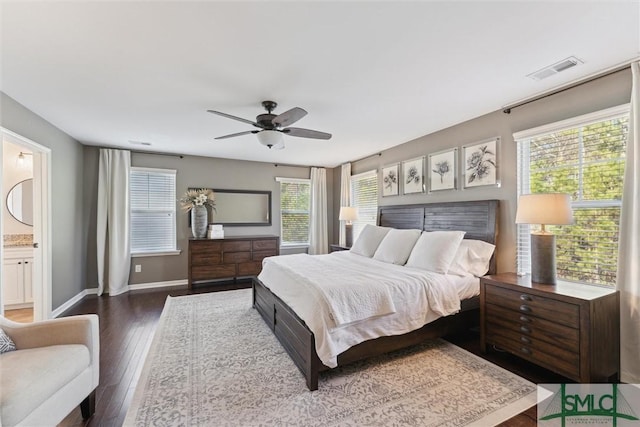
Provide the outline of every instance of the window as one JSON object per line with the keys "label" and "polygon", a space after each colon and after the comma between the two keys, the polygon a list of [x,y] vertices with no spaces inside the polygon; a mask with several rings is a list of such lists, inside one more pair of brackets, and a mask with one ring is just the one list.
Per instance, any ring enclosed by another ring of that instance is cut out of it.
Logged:
{"label": "window", "polygon": [[[530,130],[514,134],[517,145],[518,194],[559,192],[570,194],[574,213],[574,224],[566,226],[551,226],[547,228],[556,235],[556,257],[558,276],[566,280],[614,286],[616,281],[619,219],[620,215],[629,113],[628,105],[610,109]],[[518,272],[527,274],[530,270],[529,248],[531,225],[517,225],[517,254]]]}
{"label": "window", "polygon": [[132,254],[160,253],[167,252],[176,253],[176,170],[169,170],[132,167],[130,174],[131,248]]}
{"label": "window", "polygon": [[355,241],[366,224],[377,225],[378,191],[378,178],[376,170],[370,171],[351,176],[351,192],[352,206],[357,207],[359,219],[353,222],[353,241]]}
{"label": "window", "polygon": [[310,179],[276,178],[280,182],[281,232],[281,243],[283,246],[290,245],[309,245],[310,203]]}

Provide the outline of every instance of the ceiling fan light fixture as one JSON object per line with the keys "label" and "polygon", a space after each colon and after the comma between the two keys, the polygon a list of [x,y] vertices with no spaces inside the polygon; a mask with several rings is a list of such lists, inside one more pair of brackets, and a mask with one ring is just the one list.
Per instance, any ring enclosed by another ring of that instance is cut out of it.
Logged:
{"label": "ceiling fan light fixture", "polygon": [[258,139],[261,144],[266,146],[269,148],[280,149],[284,148],[284,140],[281,132],[273,130],[263,130],[257,133]]}

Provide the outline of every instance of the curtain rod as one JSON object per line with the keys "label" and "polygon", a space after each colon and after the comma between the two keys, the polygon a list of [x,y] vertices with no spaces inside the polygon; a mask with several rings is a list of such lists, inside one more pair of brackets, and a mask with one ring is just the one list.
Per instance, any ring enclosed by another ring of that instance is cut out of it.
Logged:
{"label": "curtain rod", "polygon": [[148,151],[130,150],[122,148],[113,147],[97,146],[92,146],[101,149],[116,149],[138,154],[143,154],[158,155],[163,156],[177,157],[183,160],[184,156],[184,155],[181,154],[167,153]]}
{"label": "curtain rod", "polygon": [[541,95],[532,98],[525,101],[503,107],[503,113],[510,114],[513,109],[529,104],[534,102],[557,94],[593,81],[612,75],[630,68],[631,64],[629,62],[621,65],[608,70],[568,85]]}
{"label": "curtain rod", "polygon": [[273,163],[274,167],[289,167],[308,168],[322,168],[326,169],[326,167],[322,166],[315,166],[311,165],[307,166],[305,165],[285,164],[281,163]]}
{"label": "curtain rod", "polygon": [[372,157],[377,156],[381,156],[382,154],[382,152],[377,152],[379,153],[376,153],[360,158],[356,160],[351,161],[351,163],[355,163]]}
{"label": "curtain rod", "polygon": [[180,154],[166,153],[156,152],[144,151],[132,150],[128,150],[132,153],[141,154],[146,154],[164,156],[177,157],[181,159],[183,159],[185,155]]}

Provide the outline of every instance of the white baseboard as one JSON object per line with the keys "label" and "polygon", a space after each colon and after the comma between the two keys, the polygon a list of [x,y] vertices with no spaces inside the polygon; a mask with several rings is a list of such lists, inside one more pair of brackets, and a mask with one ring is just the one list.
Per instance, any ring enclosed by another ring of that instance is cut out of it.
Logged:
{"label": "white baseboard", "polygon": [[[185,279],[171,281],[153,282],[129,285],[128,288],[129,291],[133,290],[152,289],[156,288],[175,287],[187,286],[189,280]],[[65,311],[88,295],[96,295],[98,292],[98,288],[90,288],[82,291],[67,301],[52,312],[51,317],[56,318]]]}
{"label": "white baseboard", "polygon": [[82,291],[64,303],[56,309],[51,312],[51,318],[56,318],[75,304],[81,300],[87,295],[92,294],[97,294],[97,288],[92,289],[86,289]]}
{"label": "white baseboard", "polygon": [[188,286],[188,279],[182,279],[180,280],[169,281],[157,282],[153,282],[137,284],[129,285],[129,290],[134,290],[149,289],[158,288],[171,287]]}

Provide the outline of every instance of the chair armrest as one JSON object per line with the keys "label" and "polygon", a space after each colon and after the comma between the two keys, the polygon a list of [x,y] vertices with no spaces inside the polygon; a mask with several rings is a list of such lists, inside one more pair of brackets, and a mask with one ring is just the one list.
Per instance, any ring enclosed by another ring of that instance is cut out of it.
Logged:
{"label": "chair armrest", "polygon": [[16,323],[0,316],[0,326],[14,342],[18,350],[56,345],[73,344],[84,344],[89,350],[92,365],[99,365],[99,320],[97,315],[93,314],[73,316],[30,323]]}

